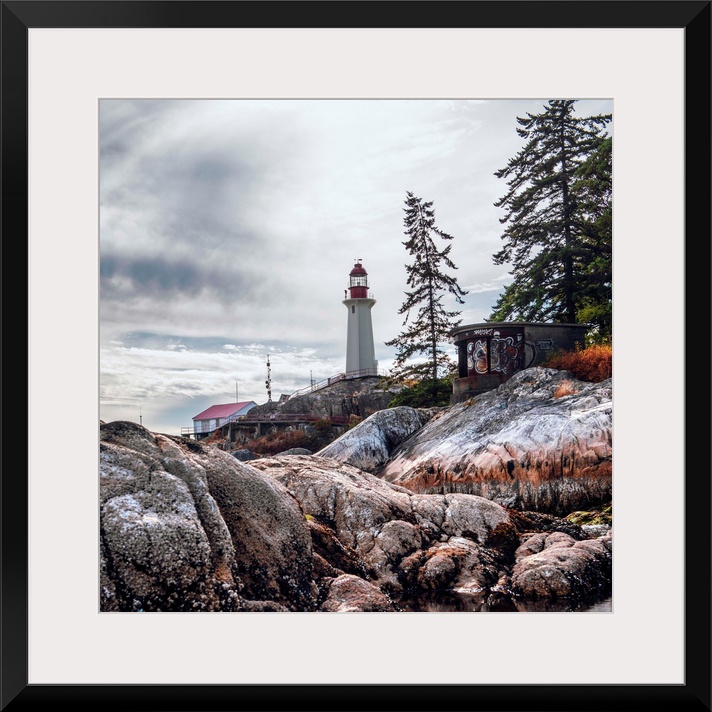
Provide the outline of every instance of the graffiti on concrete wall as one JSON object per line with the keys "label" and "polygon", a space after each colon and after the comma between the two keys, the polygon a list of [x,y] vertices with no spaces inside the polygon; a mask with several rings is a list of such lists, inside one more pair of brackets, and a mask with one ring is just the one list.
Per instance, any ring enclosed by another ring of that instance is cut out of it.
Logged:
{"label": "graffiti on concrete wall", "polygon": [[523,343],[521,335],[514,336],[500,337],[497,332],[491,339],[490,350],[490,371],[510,375],[521,369],[523,356]]}
{"label": "graffiti on concrete wall", "polygon": [[479,374],[483,374],[488,373],[488,356],[487,339],[479,339],[479,340],[467,342],[467,363],[468,373],[473,371]]}
{"label": "graffiti on concrete wall", "polygon": [[499,331],[493,330],[491,336],[468,341],[466,349],[467,359],[467,372],[477,374],[498,373],[508,376],[531,365],[536,355],[536,348],[533,344],[524,341],[522,334],[502,336]]}

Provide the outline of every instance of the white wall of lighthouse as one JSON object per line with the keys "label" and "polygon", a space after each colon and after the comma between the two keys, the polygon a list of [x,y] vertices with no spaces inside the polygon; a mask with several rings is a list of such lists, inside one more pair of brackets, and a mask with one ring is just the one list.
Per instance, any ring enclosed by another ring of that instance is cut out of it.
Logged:
{"label": "white wall of lighthouse", "polygon": [[347,375],[377,375],[378,364],[375,358],[375,348],[373,334],[371,311],[376,302],[368,292],[368,279],[366,271],[361,264],[361,260],[357,260],[350,274],[350,283],[343,302],[347,309],[347,343],[345,371]]}

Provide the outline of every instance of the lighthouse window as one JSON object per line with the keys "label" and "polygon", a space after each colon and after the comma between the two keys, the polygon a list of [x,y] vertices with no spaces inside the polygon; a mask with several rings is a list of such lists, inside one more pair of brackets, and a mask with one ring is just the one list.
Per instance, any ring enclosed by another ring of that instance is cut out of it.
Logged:
{"label": "lighthouse window", "polygon": [[367,275],[361,276],[351,276],[351,286],[367,286]]}
{"label": "lighthouse window", "polygon": [[355,314],[355,307],[356,306],[352,305],[351,310],[352,310],[352,314]]}

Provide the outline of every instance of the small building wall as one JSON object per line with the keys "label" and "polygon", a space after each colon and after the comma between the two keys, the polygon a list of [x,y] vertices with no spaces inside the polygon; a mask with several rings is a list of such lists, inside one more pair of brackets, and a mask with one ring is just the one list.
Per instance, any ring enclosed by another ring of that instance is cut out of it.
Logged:
{"label": "small building wall", "polygon": [[208,435],[218,428],[224,426],[238,417],[246,415],[250,410],[256,406],[255,402],[251,401],[238,410],[236,410],[228,416],[219,418],[197,419],[193,419],[195,436],[202,435]]}
{"label": "small building wall", "polygon": [[514,373],[533,366],[541,365],[553,350],[574,350],[577,344],[583,346],[588,326],[578,324],[554,324],[527,322],[487,322],[459,327],[451,331],[451,337],[458,350],[458,378],[453,380],[452,403],[458,403],[480,393],[492,390],[508,380]]}

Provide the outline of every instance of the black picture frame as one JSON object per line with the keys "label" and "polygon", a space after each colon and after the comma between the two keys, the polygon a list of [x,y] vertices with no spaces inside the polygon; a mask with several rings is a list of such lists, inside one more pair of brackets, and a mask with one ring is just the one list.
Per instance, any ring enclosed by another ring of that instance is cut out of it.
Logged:
{"label": "black picture frame", "polygon": [[[11,391],[5,421],[5,466],[2,478],[2,577],[1,581],[2,667],[1,708],[9,711],[51,709],[66,705],[75,710],[96,710],[103,706],[135,710],[366,710],[545,710],[549,712],[577,710],[710,710],[710,361],[710,0],[471,1],[407,3],[380,2],[374,14],[365,2],[286,2],[78,0],[11,0],[2,2],[2,230],[6,286],[3,333],[17,337],[27,333],[28,305],[20,296],[27,293],[28,254],[28,30],[32,28],[129,28],[274,27],[311,27],[639,28],[684,28],[685,40],[685,373],[685,565],[685,596],[685,683],[680,685],[279,685],[28,685],[28,577],[27,405],[16,391]],[[7,381],[29,383],[27,340],[16,337],[4,353]],[[371,25],[365,17],[377,14],[379,24]]]}

